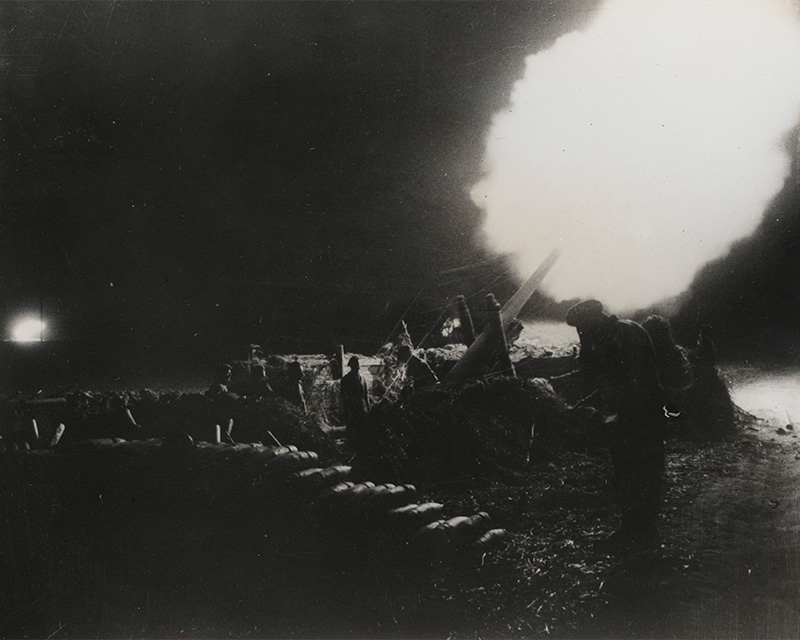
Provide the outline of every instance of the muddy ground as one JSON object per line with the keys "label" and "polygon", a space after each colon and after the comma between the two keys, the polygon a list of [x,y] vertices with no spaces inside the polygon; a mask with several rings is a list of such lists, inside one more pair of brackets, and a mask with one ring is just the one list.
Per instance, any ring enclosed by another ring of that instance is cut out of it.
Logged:
{"label": "muddy ground", "polygon": [[[774,405],[766,403],[761,411],[758,397],[747,397],[748,407],[769,420],[743,414],[737,433],[719,442],[698,442],[682,439],[668,440],[666,493],[661,525],[662,546],[657,552],[628,557],[612,557],[596,553],[592,544],[612,530],[616,519],[609,489],[610,464],[603,453],[565,453],[529,476],[525,487],[491,487],[474,498],[508,517],[505,523],[513,533],[509,547],[492,563],[496,571],[505,563],[510,572],[493,585],[479,585],[475,597],[484,615],[476,614],[473,634],[499,637],[784,638],[800,636],[800,443],[792,425],[778,420]],[[765,384],[759,372],[728,371],[734,385]],[[784,385],[785,401],[791,403],[792,388]]]}
{"label": "muddy ground", "polygon": [[[614,530],[617,515],[610,488],[611,464],[604,449],[548,451],[546,457],[534,455],[525,470],[499,479],[468,480],[456,478],[424,486],[424,498],[445,503],[451,513],[489,512],[493,526],[508,530],[505,542],[490,553],[453,562],[438,562],[435,557],[414,566],[315,572],[318,559],[289,559],[297,569],[296,585],[276,603],[267,580],[248,583],[251,601],[231,597],[226,589],[203,584],[207,606],[190,611],[158,605],[159,593],[146,594],[150,609],[113,605],[101,598],[91,601],[64,594],[73,605],[60,611],[51,602],[49,619],[36,619],[36,601],[25,624],[5,613],[3,637],[283,637],[624,638],[800,638],[800,441],[793,426],[773,409],[782,400],[770,397],[768,411],[757,412],[759,393],[747,398],[748,410],[767,416],[766,420],[742,412],[736,433],[715,441],[673,438],[668,441],[666,494],[661,520],[662,545],[657,551],[619,558],[596,552],[594,544]],[[762,373],[729,371],[734,388],[749,388]],[[238,570],[223,574],[235,583]],[[781,392],[792,398],[793,387]]]}

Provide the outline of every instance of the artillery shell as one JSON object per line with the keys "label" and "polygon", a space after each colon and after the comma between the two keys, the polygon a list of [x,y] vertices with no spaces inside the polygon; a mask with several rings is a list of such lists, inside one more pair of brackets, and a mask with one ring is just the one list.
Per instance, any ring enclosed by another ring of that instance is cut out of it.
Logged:
{"label": "artillery shell", "polygon": [[318,454],[310,451],[290,451],[279,455],[268,461],[263,471],[270,474],[287,474],[297,470],[314,466],[318,461]]}
{"label": "artillery shell", "polygon": [[456,516],[448,519],[443,523],[443,527],[448,530],[454,531],[469,521],[469,516]]}
{"label": "artillery shell", "polygon": [[365,495],[373,491],[375,486],[373,482],[352,483],[354,482],[344,482],[329,489],[324,490],[315,501],[322,509],[331,510],[344,510],[351,511],[362,506]]}
{"label": "artillery shell", "polygon": [[416,499],[417,494],[417,490],[415,485],[411,484],[404,484],[400,486],[393,491],[398,493],[399,489],[403,489],[406,493],[412,495]]}
{"label": "artillery shell", "polygon": [[299,471],[293,474],[292,479],[294,481],[301,481],[312,482],[318,479],[324,469],[319,467],[313,467],[315,468],[310,468]]}
{"label": "artillery shell", "polygon": [[356,509],[360,509],[372,511],[375,510],[382,496],[388,493],[389,489],[384,485],[378,485],[368,486],[367,483],[362,483],[353,488],[346,500],[348,505]]}
{"label": "artillery shell", "polygon": [[340,478],[348,477],[352,471],[352,467],[345,465],[336,465],[323,469],[322,474],[322,479],[326,482],[335,481]]}
{"label": "artillery shell", "polygon": [[426,525],[417,530],[411,537],[410,543],[413,547],[425,549],[430,552],[441,552],[449,546],[449,538],[446,526],[444,520],[437,520]]}
{"label": "artillery shell", "polygon": [[496,547],[507,537],[507,530],[500,528],[491,529],[486,532],[476,540],[475,545],[480,550],[485,551]]}
{"label": "artillery shell", "polygon": [[299,485],[308,490],[315,491],[342,481],[351,473],[351,467],[343,465],[322,468],[317,467],[305,469],[295,473],[292,478],[292,482]]}
{"label": "artillery shell", "polygon": [[471,516],[467,517],[462,516],[450,519],[447,523],[451,530],[453,536],[460,537],[470,535],[476,535],[484,532],[489,528],[490,518],[487,512],[480,512]]}
{"label": "artillery shell", "polygon": [[350,481],[346,481],[327,488],[320,492],[313,501],[321,506],[325,506],[330,503],[340,498],[341,494],[355,486],[355,483]]}
{"label": "artillery shell", "polygon": [[391,485],[379,485],[376,489],[375,493],[370,497],[370,508],[377,510],[391,510],[413,502],[416,497],[416,489],[411,485],[403,485],[399,486]]}
{"label": "artillery shell", "polygon": [[276,457],[284,454],[298,451],[297,447],[293,445],[286,446],[281,446],[271,447],[258,451],[258,460],[260,461],[267,462]]}
{"label": "artillery shell", "polygon": [[429,523],[419,528],[414,535],[415,538],[424,538],[431,535],[442,533],[444,533],[445,529],[444,526],[447,520],[441,520],[441,519]]}
{"label": "artillery shell", "polygon": [[366,495],[372,493],[376,487],[375,483],[369,481],[356,484],[348,490],[343,493],[340,500],[340,506],[345,507],[352,507],[361,504]]}
{"label": "artillery shell", "polygon": [[406,504],[413,503],[417,496],[416,492],[416,488],[411,485],[401,485],[390,490],[389,494],[385,500],[385,508],[392,509]]}
{"label": "artillery shell", "polygon": [[439,518],[443,507],[442,503],[429,502],[421,504],[410,504],[391,510],[388,515],[390,523],[400,526],[424,526]]}

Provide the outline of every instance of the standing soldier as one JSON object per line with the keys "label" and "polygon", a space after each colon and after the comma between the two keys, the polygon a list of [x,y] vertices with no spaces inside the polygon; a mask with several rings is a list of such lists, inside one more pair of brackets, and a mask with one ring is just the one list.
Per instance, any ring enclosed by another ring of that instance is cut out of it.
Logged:
{"label": "standing soldier", "polygon": [[218,397],[229,393],[229,387],[232,377],[232,367],[229,365],[220,363],[215,369],[215,376],[212,385],[206,390],[205,395],[212,398]]}
{"label": "standing soldier", "polygon": [[658,381],[656,356],[649,336],[641,325],[606,314],[601,303],[594,299],[574,305],[566,315],[566,323],[577,328],[581,346],[579,358],[580,374],[587,391],[595,392],[596,408],[602,413],[609,428],[608,443],[614,468],[614,484],[618,494],[622,512],[621,527],[599,547],[611,552],[639,550],[658,547],[657,519],[660,509],[663,471],[665,466],[664,442],[662,436],[664,392]]}
{"label": "standing soldier", "polygon": [[209,400],[207,408],[208,412],[209,430],[204,433],[194,435],[216,442],[223,440],[233,443],[230,434],[232,427],[232,416],[237,395],[230,392],[229,388],[232,378],[232,366],[225,364],[218,364],[215,370],[215,378],[213,384],[206,390],[205,395]]}
{"label": "standing soldier", "polygon": [[358,357],[353,356],[348,360],[349,373],[342,377],[340,387],[343,415],[349,437],[360,438],[363,434],[366,418],[370,404],[366,381],[360,373],[360,363]]}
{"label": "standing soldier", "polygon": [[256,399],[270,396],[274,393],[269,380],[267,376],[265,367],[259,363],[251,367],[250,378],[245,389],[245,395],[250,398]]}
{"label": "standing soldier", "polygon": [[646,318],[642,324],[651,339],[657,359],[659,380],[665,388],[678,390],[685,389],[692,381],[691,366],[689,360],[688,351],[676,342],[669,321],[658,315],[651,315]]}
{"label": "standing soldier", "polygon": [[305,398],[303,384],[302,382],[304,373],[301,365],[299,361],[295,359],[287,365],[287,395],[289,400],[300,407],[305,415],[307,412],[307,406]]}
{"label": "standing soldier", "polygon": [[717,359],[716,348],[710,334],[711,330],[710,326],[701,326],[696,346],[688,353],[692,364],[693,382],[687,393],[687,411],[695,426],[705,429],[713,437],[720,437],[734,428],[736,422],[734,405],[731,399],[729,390],[717,367]]}

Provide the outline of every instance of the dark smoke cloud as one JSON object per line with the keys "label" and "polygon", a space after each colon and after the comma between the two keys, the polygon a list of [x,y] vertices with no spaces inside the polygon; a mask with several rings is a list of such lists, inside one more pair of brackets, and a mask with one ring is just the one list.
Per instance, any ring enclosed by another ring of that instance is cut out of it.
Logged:
{"label": "dark smoke cloud", "polygon": [[[480,174],[483,140],[493,114],[507,102],[513,82],[522,72],[524,57],[592,19],[591,2],[542,1],[536,2],[3,2],[0,7],[3,36],[0,115],[2,119],[2,222],[0,252],[2,315],[6,325],[17,312],[42,305],[57,338],[228,345],[253,340],[278,345],[281,335],[366,346],[379,342],[404,311],[420,330],[438,316],[441,307],[454,293],[479,294],[490,284],[498,294],[513,284],[503,261],[493,261],[476,237],[481,215],[467,193]],[[319,346],[296,341],[287,346],[301,349]]]}

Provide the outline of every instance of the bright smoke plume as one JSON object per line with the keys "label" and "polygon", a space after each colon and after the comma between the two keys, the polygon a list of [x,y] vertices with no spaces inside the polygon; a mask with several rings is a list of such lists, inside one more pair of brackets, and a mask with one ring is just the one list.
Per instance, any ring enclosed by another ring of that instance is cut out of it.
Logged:
{"label": "bright smoke plume", "polygon": [[549,49],[528,58],[524,75],[515,85],[508,110],[496,115],[488,136],[483,179],[471,189],[472,199],[488,213],[484,231],[493,249],[514,254],[522,275],[528,275],[553,248],[561,248],[561,256],[543,287],[556,298],[597,297],[616,311],[642,307],[685,290],[699,266],[724,253],[732,242],[754,231],[768,202],[780,189],[791,165],[782,141],[800,117],[800,22],[792,3],[768,0],[684,1],[606,0],[587,30],[564,35]]}

